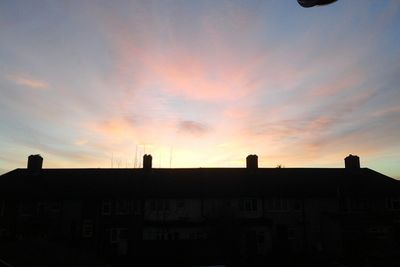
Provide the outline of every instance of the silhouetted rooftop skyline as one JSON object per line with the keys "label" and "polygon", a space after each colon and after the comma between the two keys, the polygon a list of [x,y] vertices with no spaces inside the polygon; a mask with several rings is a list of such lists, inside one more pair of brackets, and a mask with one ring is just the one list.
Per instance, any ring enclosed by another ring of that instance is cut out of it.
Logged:
{"label": "silhouetted rooftop skyline", "polygon": [[42,154],[46,158],[45,167],[103,167],[134,167],[136,159],[149,152],[154,158],[153,167],[241,167],[246,154],[255,153],[260,157],[259,167],[282,165],[289,167],[342,167],[342,157],[350,152],[362,156],[364,165],[393,177],[400,178],[400,110],[399,69],[400,3],[396,0],[368,1],[338,1],[331,5],[303,9],[296,1],[173,1],[93,2],[0,1],[0,148],[0,174],[24,165],[26,156],[32,153]]}

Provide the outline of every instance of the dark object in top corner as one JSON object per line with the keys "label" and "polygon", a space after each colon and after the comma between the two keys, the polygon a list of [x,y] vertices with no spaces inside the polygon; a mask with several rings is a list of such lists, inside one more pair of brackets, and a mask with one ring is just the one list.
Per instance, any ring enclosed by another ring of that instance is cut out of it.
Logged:
{"label": "dark object in top corner", "polygon": [[300,5],[305,8],[314,7],[312,6],[321,5],[327,5],[335,2],[338,0],[297,0]]}

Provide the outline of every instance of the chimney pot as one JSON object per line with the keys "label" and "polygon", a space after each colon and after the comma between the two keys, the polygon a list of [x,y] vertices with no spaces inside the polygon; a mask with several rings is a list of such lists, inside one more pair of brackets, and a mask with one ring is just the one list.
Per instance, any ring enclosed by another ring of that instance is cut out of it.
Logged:
{"label": "chimney pot", "polygon": [[148,170],[152,169],[152,156],[149,154],[145,154],[143,157],[143,168],[144,170]]}
{"label": "chimney pot", "polygon": [[345,163],[345,168],[348,169],[360,169],[360,160],[358,156],[350,154],[349,156],[348,156],[344,159]]}
{"label": "chimney pot", "polygon": [[254,170],[258,169],[258,156],[254,154],[255,155],[248,155],[246,158],[246,168],[249,169]]}
{"label": "chimney pot", "polygon": [[42,169],[43,159],[39,154],[35,155],[30,155],[28,158],[28,160],[27,169],[33,172],[36,172],[41,170]]}

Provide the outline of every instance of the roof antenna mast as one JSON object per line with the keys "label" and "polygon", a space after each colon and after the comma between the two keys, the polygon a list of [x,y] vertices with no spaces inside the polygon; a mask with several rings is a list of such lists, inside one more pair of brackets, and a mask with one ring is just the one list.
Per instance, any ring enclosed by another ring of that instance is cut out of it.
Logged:
{"label": "roof antenna mast", "polygon": [[137,143],[136,145],[135,152],[134,167],[135,168],[137,168]]}
{"label": "roof antenna mast", "polygon": [[170,163],[169,161],[170,165],[169,163],[171,169],[172,167],[172,155],[173,149],[171,145],[170,150]]}

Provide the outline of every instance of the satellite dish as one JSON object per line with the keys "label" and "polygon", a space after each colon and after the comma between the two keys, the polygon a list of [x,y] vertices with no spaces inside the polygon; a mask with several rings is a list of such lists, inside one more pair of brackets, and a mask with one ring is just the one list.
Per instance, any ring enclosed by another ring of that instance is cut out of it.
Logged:
{"label": "satellite dish", "polygon": [[315,6],[326,5],[336,2],[338,0],[297,0],[300,5],[305,8],[307,8]]}

